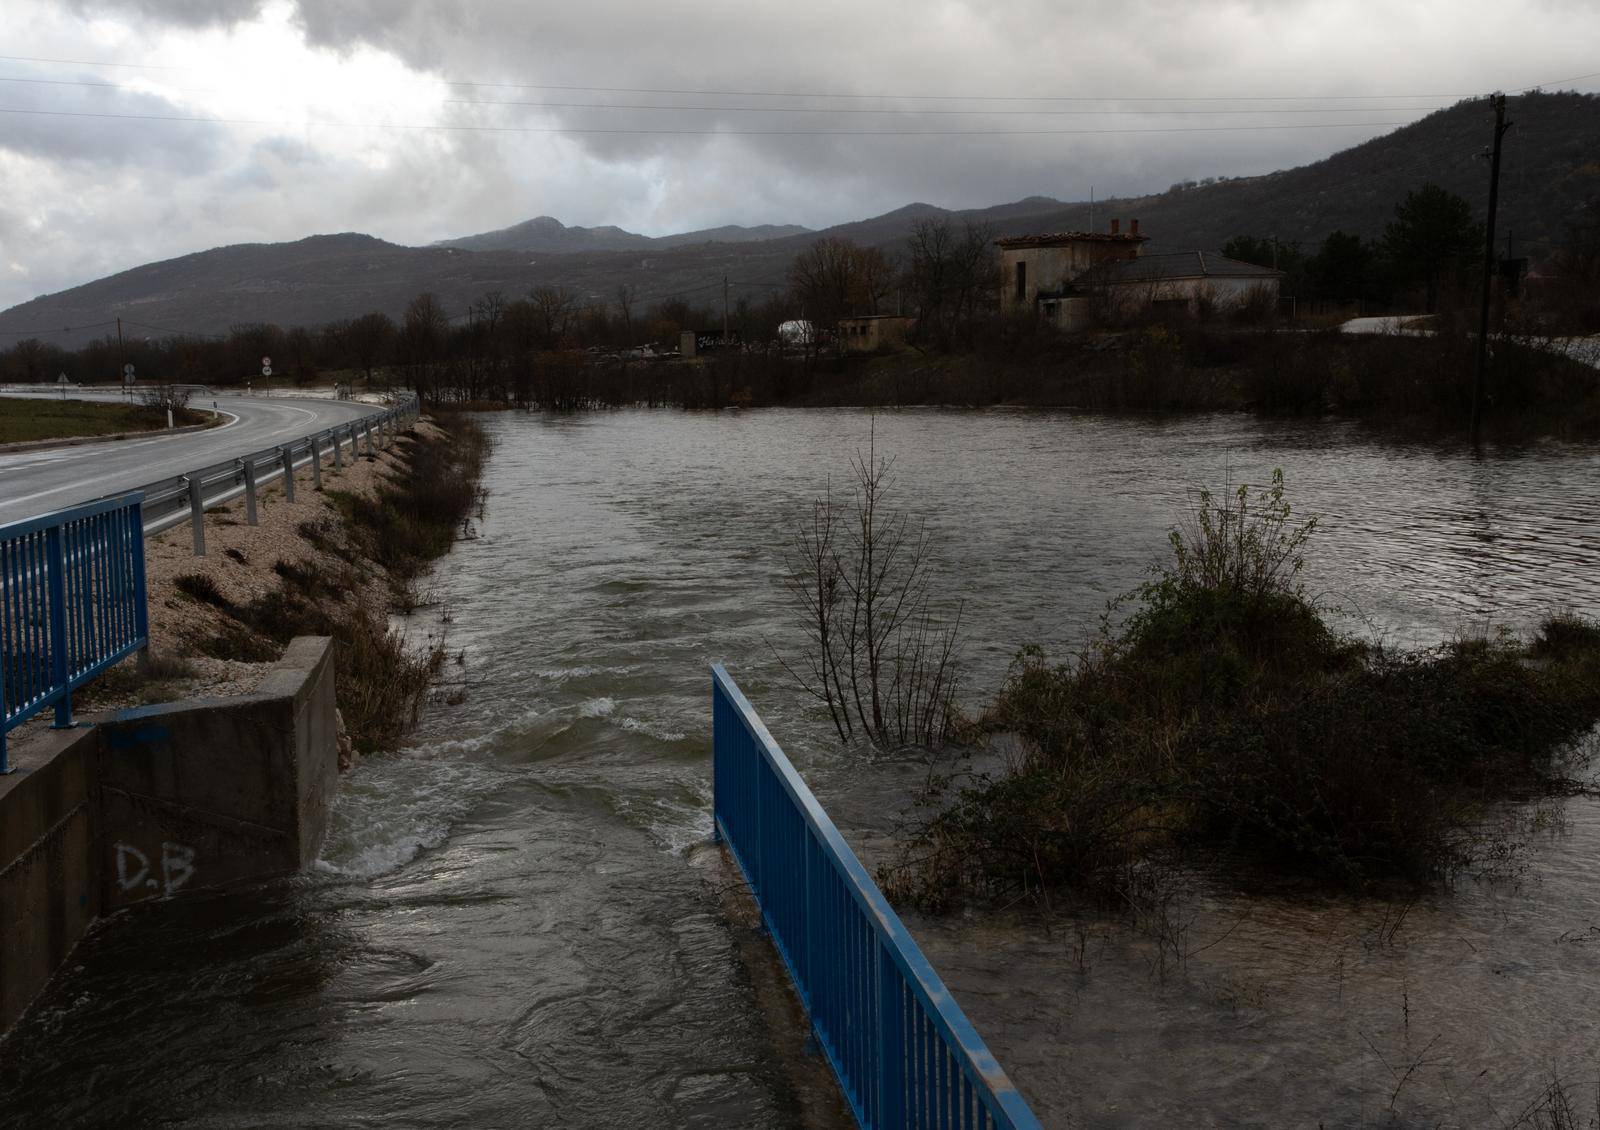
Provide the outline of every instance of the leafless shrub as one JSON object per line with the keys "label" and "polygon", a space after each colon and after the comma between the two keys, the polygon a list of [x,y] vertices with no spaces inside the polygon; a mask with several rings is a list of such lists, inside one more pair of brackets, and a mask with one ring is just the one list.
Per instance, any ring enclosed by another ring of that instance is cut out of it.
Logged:
{"label": "leafless shrub", "polygon": [[886,507],[891,461],[876,456],[875,442],[851,464],[856,484],[850,505],[840,504],[830,493],[814,502],[810,516],[797,531],[788,562],[786,585],[800,614],[810,644],[798,668],[784,661],[804,689],[824,703],[842,741],[858,731],[881,746],[932,745],[946,736],[958,678],[959,610],[948,621],[934,612],[930,582],[930,540],[924,525]]}
{"label": "leafless shrub", "polygon": [[164,383],[143,387],[139,393],[141,403],[147,407],[170,410],[176,413],[187,407],[192,395],[192,389],[184,386]]}

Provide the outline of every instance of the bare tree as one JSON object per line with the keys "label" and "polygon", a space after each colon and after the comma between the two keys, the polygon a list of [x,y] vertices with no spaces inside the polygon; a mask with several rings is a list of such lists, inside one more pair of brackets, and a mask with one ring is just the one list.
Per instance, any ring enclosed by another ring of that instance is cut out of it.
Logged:
{"label": "bare tree", "polygon": [[380,312],[373,312],[352,320],[343,336],[351,366],[362,371],[367,385],[371,386],[374,367],[389,349],[397,333],[394,323],[387,315]]}
{"label": "bare tree", "polygon": [[537,333],[544,348],[552,349],[558,346],[562,337],[567,333],[576,309],[576,299],[566,288],[541,286],[532,290],[529,296]]}
{"label": "bare tree", "polygon": [[865,455],[858,452],[852,464],[856,488],[849,507],[839,505],[830,493],[814,503],[809,519],[798,529],[789,558],[786,585],[802,618],[809,645],[799,669],[784,663],[803,688],[825,704],[841,740],[847,740],[858,730],[879,746],[932,745],[945,736],[958,678],[959,609],[947,622],[933,612],[930,579],[930,541],[924,525],[884,505],[891,483],[891,461],[876,456],[874,436]]}
{"label": "bare tree", "polygon": [[806,317],[815,324],[832,327],[842,318],[855,314],[875,314],[894,287],[894,265],[881,249],[859,246],[851,241],[834,237],[824,237],[797,256],[790,266],[791,288]]}
{"label": "bare tree", "polygon": [[961,331],[993,304],[999,288],[998,267],[993,249],[994,231],[989,225],[967,221],[959,233],[949,219],[918,219],[907,242],[907,267],[905,282],[919,311],[918,336],[948,349]]}
{"label": "bare tree", "polygon": [[418,295],[408,304],[399,336],[400,352],[405,361],[411,366],[414,386],[423,398],[431,397],[436,367],[442,356],[448,327],[448,319],[436,296],[427,292]]}
{"label": "bare tree", "polygon": [[637,297],[637,288],[627,283],[619,283],[613,293],[622,318],[626,337],[625,344],[629,345],[633,344],[633,317],[632,313]]}

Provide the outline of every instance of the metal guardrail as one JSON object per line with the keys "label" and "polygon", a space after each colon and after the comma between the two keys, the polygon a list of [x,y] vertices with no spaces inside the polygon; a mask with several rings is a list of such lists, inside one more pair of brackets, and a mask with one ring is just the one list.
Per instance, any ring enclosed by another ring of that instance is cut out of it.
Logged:
{"label": "metal guardrail", "polygon": [[357,458],[364,444],[366,454],[373,454],[379,446],[387,446],[401,427],[418,417],[421,407],[414,397],[397,406],[269,448],[145,485],[145,534],[149,536],[187,521],[193,521],[195,555],[205,555],[203,511],[245,495],[247,524],[257,525],[256,504],[258,489],[276,480],[282,481],[287,499],[294,501],[294,480],[290,469],[312,468],[314,489],[321,489],[323,466],[331,455],[335,471],[342,470],[346,458]]}
{"label": "metal guardrail", "polygon": [[5,736],[15,727],[53,704],[57,729],[71,726],[71,691],[148,643],[141,493],[135,492],[0,526],[0,773],[9,772]]}
{"label": "metal guardrail", "polygon": [[859,1125],[879,1130],[928,1127],[943,1130],[1038,1130],[1040,1125],[886,900],[722,665],[713,665],[714,825],[745,877]]}

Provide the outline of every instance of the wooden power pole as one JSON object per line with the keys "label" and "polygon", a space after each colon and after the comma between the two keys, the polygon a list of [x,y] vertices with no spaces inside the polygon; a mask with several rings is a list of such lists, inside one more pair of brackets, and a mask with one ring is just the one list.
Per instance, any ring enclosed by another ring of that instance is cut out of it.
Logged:
{"label": "wooden power pole", "polygon": [[1495,269],[1495,231],[1503,137],[1513,123],[1505,121],[1505,95],[1497,92],[1491,99],[1495,114],[1495,126],[1491,160],[1490,186],[1486,222],[1486,234],[1478,338],[1475,363],[1471,422],[1471,438],[1475,448],[1481,444],[1481,422],[1487,352],[1487,337],[1492,285]]}
{"label": "wooden power pole", "polygon": [[724,274],[723,283],[723,316],[722,339],[725,346],[729,339],[729,287],[728,278]]}

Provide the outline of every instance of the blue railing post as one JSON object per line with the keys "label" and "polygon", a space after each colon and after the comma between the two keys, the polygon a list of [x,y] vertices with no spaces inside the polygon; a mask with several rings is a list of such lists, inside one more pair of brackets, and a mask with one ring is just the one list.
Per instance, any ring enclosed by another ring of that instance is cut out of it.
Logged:
{"label": "blue railing post", "polygon": [[[713,722],[713,764],[712,785],[713,797],[712,801],[713,815],[711,834],[711,842],[715,844],[723,839],[718,816],[722,810],[722,776],[717,767],[725,763],[721,751],[721,744],[725,739],[725,730],[718,724],[719,714],[718,706],[719,695],[715,677],[711,685],[711,703]],[[0,750],[1,758],[4,750]]]}
{"label": "blue railing post", "polygon": [[64,728],[72,726],[72,694],[76,689],[117,662],[149,645],[141,496],[134,493],[0,526],[0,773],[9,771],[6,733],[48,707],[54,707],[54,726]]}
{"label": "blue railing post", "polygon": [[1040,1124],[864,868],[724,668],[713,666],[714,822],[756,900],[762,920],[810,1018],[814,1034],[860,1127],[882,1130],[1039,1130]]}
{"label": "blue railing post", "polygon": [[54,687],[61,688],[60,697],[56,700],[54,728],[71,728],[71,705],[68,684],[68,657],[65,574],[65,562],[61,525],[55,525],[46,531],[46,562],[49,609],[49,637],[48,641]]}
{"label": "blue railing post", "polygon": [[905,1086],[905,1048],[902,1023],[904,1010],[901,1001],[901,981],[885,943],[877,945],[877,976],[878,1094],[880,1125],[885,1130],[899,1130],[906,1125],[904,1100]]}
{"label": "blue railing post", "polygon": [[139,651],[148,655],[149,630],[148,625],[147,583],[143,528],[143,502],[135,499],[128,511],[128,526],[127,535],[130,542],[133,567],[133,584],[130,598],[133,604],[135,634],[140,643]]}

